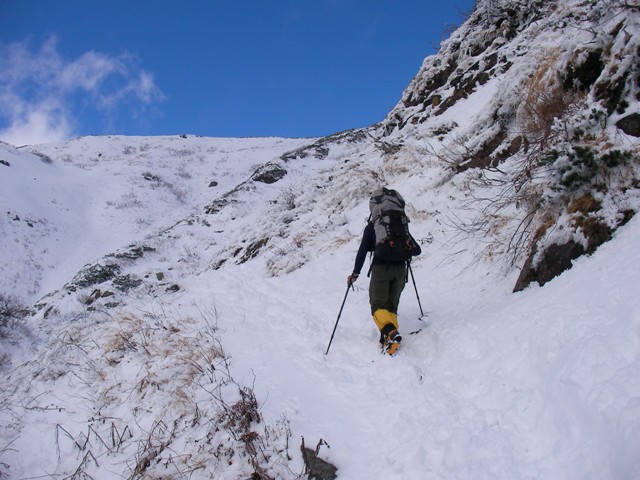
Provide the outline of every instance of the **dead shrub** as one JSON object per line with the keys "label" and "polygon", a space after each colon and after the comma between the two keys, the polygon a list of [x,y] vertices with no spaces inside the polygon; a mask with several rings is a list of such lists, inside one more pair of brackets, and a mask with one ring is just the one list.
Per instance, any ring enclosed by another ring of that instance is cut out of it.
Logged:
{"label": "dead shrub", "polygon": [[546,234],[549,229],[553,227],[556,223],[557,219],[554,215],[546,214],[539,222],[538,226],[533,236],[533,242],[534,244]]}
{"label": "dead shrub", "polygon": [[603,220],[593,213],[600,211],[602,204],[589,193],[586,193],[574,199],[567,207],[567,211],[572,217],[571,223],[575,229],[581,231],[587,242],[586,252],[591,253],[595,251],[597,247],[610,239],[613,232],[611,228],[603,222]]}
{"label": "dead shrub", "polygon": [[538,151],[543,151],[557,133],[553,127],[556,120],[564,117],[571,111],[573,106],[586,94],[572,90],[564,90],[556,71],[558,59],[560,54],[559,49],[553,49],[541,63],[532,77],[525,96],[524,103],[518,114],[518,121],[519,127],[529,143],[538,146]]}
{"label": "dead shrub", "polygon": [[600,210],[602,204],[597,200],[589,193],[584,194],[576,198],[568,205],[567,210],[569,214],[581,213],[585,215]]}
{"label": "dead shrub", "polygon": [[7,336],[7,329],[24,318],[28,314],[28,310],[16,297],[0,293],[0,338]]}

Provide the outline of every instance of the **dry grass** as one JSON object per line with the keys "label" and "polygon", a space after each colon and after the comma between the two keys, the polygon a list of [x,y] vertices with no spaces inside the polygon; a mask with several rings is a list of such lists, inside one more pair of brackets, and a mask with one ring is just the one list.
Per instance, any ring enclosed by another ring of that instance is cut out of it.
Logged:
{"label": "dry grass", "polygon": [[564,90],[556,70],[560,53],[560,49],[554,49],[547,54],[532,77],[527,89],[523,105],[518,113],[518,126],[530,145],[537,145],[539,151],[544,151],[557,133],[554,129],[555,119],[561,119],[574,109],[575,105],[584,99],[584,93]]}
{"label": "dry grass", "polygon": [[587,215],[592,212],[598,211],[601,207],[601,203],[592,196],[591,193],[588,192],[578,197],[574,198],[567,208],[567,212],[570,214],[580,213],[584,215]]}
{"label": "dry grass", "polygon": [[[105,458],[119,455],[123,478],[185,478],[206,468],[221,474],[230,470],[242,471],[245,478],[269,480],[288,468],[288,445],[291,434],[286,417],[271,424],[262,418],[254,388],[236,383],[231,374],[230,358],[224,351],[218,338],[217,311],[215,307],[198,308],[203,318],[167,316],[164,306],[141,304],[136,310],[108,316],[103,312],[94,312],[86,321],[94,326],[88,334],[86,328],[69,328],[59,339],[60,345],[53,361],[37,375],[47,381],[73,381],[84,386],[73,395],[81,395],[94,405],[85,422],[82,414],[74,413],[74,419],[56,424],[55,446],[61,458],[75,451],[79,463],[67,471],[69,478],[100,478],[99,474],[109,463]],[[37,398],[28,401],[30,410],[47,410],[53,407]],[[299,478],[289,470],[287,478]]]}

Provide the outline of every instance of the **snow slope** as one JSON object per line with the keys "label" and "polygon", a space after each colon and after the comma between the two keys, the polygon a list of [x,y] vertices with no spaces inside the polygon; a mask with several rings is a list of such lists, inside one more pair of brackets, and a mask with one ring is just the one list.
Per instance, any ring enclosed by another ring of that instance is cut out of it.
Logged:
{"label": "snow slope", "polygon": [[[512,264],[494,244],[506,244],[523,216],[520,206],[508,203],[493,218],[492,238],[462,233],[459,221],[477,217],[480,202],[503,194],[501,184],[478,184],[479,169],[457,172],[447,160],[450,149],[477,146],[496,133],[490,117],[499,105],[516,106],[515,80],[526,78],[530,52],[549,42],[560,48],[587,38],[563,37],[561,9],[548,30],[540,17],[529,21],[511,43],[499,37],[493,46],[509,60],[439,116],[419,105],[405,105],[408,95],[440,67],[443,57],[430,57],[394,112],[382,124],[318,139],[209,139],[183,135],[153,138],[91,137],[19,150],[0,144],[0,268],[0,294],[18,297],[31,308],[25,319],[0,325],[0,478],[304,478],[301,441],[313,449],[321,438],[320,456],[336,465],[339,479],[636,479],[640,471],[640,306],[637,298],[640,220],[635,216],[594,253],[574,261],[571,269],[546,284],[512,294],[522,257]],[[416,280],[406,285],[399,312],[404,346],[394,359],[380,354],[369,311],[366,276],[349,292],[346,285],[368,212],[368,195],[382,183],[398,189],[407,200],[412,232],[424,251],[411,265]],[[447,56],[460,37],[469,41],[458,66],[473,66],[473,42],[486,34],[473,19],[442,46]],[[639,188],[632,183],[602,208],[614,220],[620,208],[640,210]],[[617,130],[612,119],[600,132],[614,147],[637,152],[638,139]],[[329,353],[325,354],[345,293],[347,298]],[[627,21],[631,46],[638,38],[633,16]],[[454,87],[444,83],[436,93],[453,95]],[[518,155],[500,168],[511,173]],[[638,168],[638,156],[632,157],[630,172]],[[583,35],[593,31],[569,24]],[[584,11],[601,6],[579,3]],[[390,122],[406,119],[404,129]],[[617,176],[610,183],[635,179]],[[422,319],[416,293],[426,314]]]}
{"label": "snow slope", "polygon": [[[150,249],[139,259],[106,257],[98,263],[117,262],[126,274],[144,281],[139,287],[120,292],[111,281],[73,290],[64,269],[45,280],[68,286],[41,299],[38,313],[29,321],[30,337],[21,340],[31,351],[14,350],[14,366],[3,373],[2,462],[9,478],[70,475],[77,470],[97,478],[133,477],[146,443],[162,429],[180,425],[171,438],[171,451],[161,451],[145,472],[147,476],[211,478],[245,478],[248,466],[223,470],[213,426],[219,415],[211,407],[219,368],[207,370],[221,358],[212,353],[221,347],[228,354],[229,378],[254,390],[264,420],[261,424],[282,449],[288,436],[290,461],[275,453],[267,464],[282,478],[294,478],[304,470],[296,446],[302,436],[311,447],[321,438],[331,446],[320,454],[338,467],[340,478],[358,479],[373,478],[633,478],[640,474],[638,429],[640,388],[640,309],[636,294],[640,256],[637,244],[640,223],[636,218],[618,232],[615,239],[544,287],[533,287],[518,294],[510,294],[517,271],[502,276],[491,261],[476,261],[474,252],[483,247],[477,240],[451,241],[455,233],[440,221],[458,191],[454,181],[427,194],[423,186],[443,173],[438,165],[398,182],[413,214],[412,231],[423,243],[424,254],[414,262],[413,271],[426,317],[421,320],[413,284],[407,284],[399,314],[406,341],[395,359],[379,355],[375,328],[369,317],[365,277],[349,295],[328,356],[324,354],[342,301],[366,213],[367,197],[352,200],[337,187],[324,187],[318,180],[336,170],[348,180],[362,173],[345,168],[344,154],[371,146],[356,142],[338,146],[339,155],[307,164],[302,170],[307,186],[294,211],[297,216],[312,215],[306,230],[289,232],[284,238],[303,236],[296,242],[314,244],[313,252],[274,240],[273,249],[241,264],[236,256],[219,266],[219,231],[238,242],[292,226],[289,209],[257,198],[276,197],[290,187],[258,184],[239,194],[254,207],[245,211],[239,199],[231,216],[198,214],[158,235],[147,235],[139,244]],[[46,172],[52,165],[15,151],[11,164]],[[329,218],[328,206],[345,201],[340,222],[304,210],[319,203]],[[127,192],[130,176],[113,174],[105,191]],[[95,288],[116,293],[87,305],[88,296]],[[124,246],[137,234],[123,228],[113,241]],[[265,148],[273,158],[280,152],[266,139]],[[119,437],[130,431],[116,448],[110,439]],[[65,148],[73,152],[79,143],[70,142]],[[111,155],[105,143],[98,148]],[[91,204],[91,196],[78,203]]]}
{"label": "snow slope", "polygon": [[[291,139],[208,139],[178,135],[165,137],[84,137],[69,143],[49,144],[45,147],[30,147],[42,157],[26,158],[7,145],[0,143],[0,155],[10,166],[2,165],[2,179],[4,187],[0,193],[3,210],[0,220],[3,233],[0,243],[1,250],[8,253],[0,258],[2,270],[9,273],[0,279],[0,290],[31,302],[61,285],[56,281],[72,276],[89,261],[140,240],[158,228],[167,228],[195,212],[220,191],[227,191],[249,176],[257,166],[308,141]],[[46,281],[54,270],[53,283]]]}

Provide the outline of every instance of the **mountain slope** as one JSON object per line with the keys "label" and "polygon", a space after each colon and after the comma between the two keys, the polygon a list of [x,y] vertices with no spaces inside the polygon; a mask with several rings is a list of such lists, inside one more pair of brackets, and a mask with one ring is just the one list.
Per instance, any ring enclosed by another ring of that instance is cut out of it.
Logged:
{"label": "mountain slope", "polygon": [[420,140],[427,152],[461,173],[470,169],[472,215],[462,216],[457,223],[462,230],[489,238],[489,253],[503,255],[511,265],[517,265],[525,254],[529,255],[516,289],[522,289],[533,280],[543,284],[570,266],[571,260],[585,253],[591,253],[638,210],[638,157],[640,81],[638,69],[640,46],[640,7],[629,2],[610,0],[598,2],[564,1],[486,1],[479,3],[469,20],[448,39],[437,56],[427,58],[400,102],[380,126],[387,142],[405,144],[412,138]]}
{"label": "mountain slope", "polygon": [[[249,432],[268,436],[270,443],[261,447],[269,457],[257,465],[279,478],[293,478],[303,470],[295,445],[303,435],[312,446],[322,437],[332,446],[320,454],[337,465],[342,478],[435,478],[560,478],[587,477],[632,478],[639,472],[636,438],[640,309],[634,293],[638,278],[637,219],[633,219],[614,240],[545,287],[510,295],[513,273],[501,279],[488,261],[468,268],[478,244],[468,242],[466,251],[449,247],[437,231],[413,267],[422,302],[428,312],[423,325],[411,283],[407,286],[400,312],[404,332],[424,328],[418,335],[407,335],[401,354],[393,359],[378,354],[376,333],[368,316],[366,281],[349,295],[330,353],[324,354],[352,262],[363,217],[357,215],[343,227],[354,231],[342,246],[322,251],[287,276],[265,277],[273,265],[266,254],[238,265],[227,263],[220,267],[202,257],[216,258],[206,246],[212,229],[197,222],[185,223],[162,236],[146,238],[143,257],[109,257],[99,263],[120,265],[120,275],[144,281],[124,292],[109,281],[81,288],[73,286],[43,298],[39,312],[31,319],[33,358],[5,373],[2,422],[5,445],[2,458],[12,478],[46,473],[63,476],[78,471],[102,478],[122,478],[144,472],[145,476],[244,478],[254,471],[250,458],[239,453]],[[235,382],[255,393],[262,420],[244,431],[231,420],[233,412],[253,412],[251,397],[244,403]],[[413,221],[417,237],[429,238],[423,222]],[[90,301],[89,293],[95,289],[116,294]],[[197,261],[183,252],[197,252]],[[408,199],[419,194],[408,189]]]}
{"label": "mountain slope", "polygon": [[0,155],[9,165],[1,165],[4,185],[2,193],[3,217],[2,251],[12,253],[1,257],[2,270],[11,273],[0,278],[0,291],[31,302],[61,285],[46,281],[50,272],[55,271],[54,280],[71,277],[88,262],[138,241],[162,228],[166,228],[199,211],[216,192],[230,190],[252,173],[251,169],[309,141],[289,139],[206,139],[190,136],[154,137],[104,137],[85,137],[70,142],[31,148],[38,156],[30,158],[6,145],[0,145]]}
{"label": "mountain slope", "polygon": [[[638,210],[637,137],[616,125],[637,111],[637,74],[627,57],[636,58],[638,10],[624,2],[506,2],[486,1],[425,65],[390,116],[378,125],[318,139],[210,139],[188,136],[152,138],[102,137],[28,148],[40,157],[3,146],[2,199],[8,213],[2,226],[3,291],[34,303],[29,316],[2,326],[2,393],[0,400],[0,473],[9,477],[178,478],[302,478],[304,467],[299,448],[302,436],[311,448],[324,439],[319,455],[337,465],[339,478],[482,478],[634,478],[640,475],[638,429],[640,334],[638,219],[630,214],[622,228],[619,213]],[[398,188],[407,200],[412,232],[425,252],[411,265],[416,280],[406,285],[399,314],[405,344],[395,359],[379,355],[375,325],[370,321],[365,277],[349,293],[329,354],[325,354],[368,212],[368,194],[382,183]],[[572,52],[589,50],[607,40],[599,71],[578,107],[552,118],[552,133],[522,128],[534,73],[578,71]],[[610,226],[611,240],[574,261],[572,270],[515,294],[511,293],[527,255],[555,244],[579,238],[591,216]],[[631,152],[618,164],[596,171],[597,189],[589,180],[569,188],[561,182],[573,172],[562,168],[589,141],[599,161],[610,151]],[[596,86],[614,78],[614,58],[625,59],[617,72],[629,72],[613,113],[596,96]],[[578,216],[563,209],[589,192],[602,206]],[[515,249],[509,247],[524,219],[536,217]],[[587,113],[594,108],[600,112],[598,137]],[[535,236],[541,218],[554,219],[545,232]],[[540,69],[554,48],[559,52],[551,66]],[[522,165],[531,167],[532,176],[522,183]],[[421,320],[416,292],[427,314]],[[540,163],[553,150],[558,158]]]}

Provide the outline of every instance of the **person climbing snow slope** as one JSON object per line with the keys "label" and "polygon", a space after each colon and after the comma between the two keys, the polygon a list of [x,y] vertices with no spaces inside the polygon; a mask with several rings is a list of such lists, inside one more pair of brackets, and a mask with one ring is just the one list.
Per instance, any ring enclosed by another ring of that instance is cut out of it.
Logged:
{"label": "person climbing snow slope", "polygon": [[411,235],[408,226],[409,221],[404,211],[405,201],[397,191],[383,187],[373,192],[369,203],[371,215],[365,228],[356,257],[353,271],[346,281],[351,286],[359,277],[368,252],[373,252],[370,269],[369,300],[373,319],[380,333],[380,342],[386,354],[393,355],[397,352],[402,338],[399,332],[398,309],[401,294],[408,279],[408,265],[412,257],[421,254],[421,248]]}

